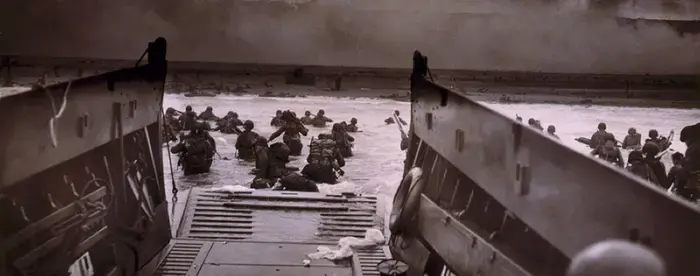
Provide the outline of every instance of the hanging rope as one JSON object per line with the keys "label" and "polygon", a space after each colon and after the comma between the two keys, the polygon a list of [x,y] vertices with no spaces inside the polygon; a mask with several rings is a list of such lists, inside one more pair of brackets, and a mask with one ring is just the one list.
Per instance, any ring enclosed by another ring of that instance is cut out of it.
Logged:
{"label": "hanging rope", "polygon": [[[172,204],[173,204],[171,212],[171,217],[175,216],[174,215],[175,205],[176,204],[178,200],[177,193],[179,192],[177,188],[174,176],[174,170],[172,164],[171,152],[170,141],[168,138],[166,142],[167,148],[167,152],[171,176],[172,192]],[[167,127],[170,133],[175,133],[171,126],[165,122],[165,116],[162,105],[161,104],[161,109],[160,109],[162,117],[162,121],[165,127]]]}

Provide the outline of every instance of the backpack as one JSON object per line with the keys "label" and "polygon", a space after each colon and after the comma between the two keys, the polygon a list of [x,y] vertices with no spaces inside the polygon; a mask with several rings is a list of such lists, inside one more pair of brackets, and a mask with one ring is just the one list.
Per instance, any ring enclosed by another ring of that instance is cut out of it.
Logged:
{"label": "backpack", "polygon": [[591,147],[594,147],[601,146],[605,145],[605,136],[606,132],[597,131],[592,137],[591,141],[590,142]]}
{"label": "backpack", "polygon": [[314,163],[322,165],[331,165],[333,158],[334,160],[335,142],[331,139],[318,139],[312,141],[309,147],[310,149],[309,157],[307,161],[310,163]]}
{"label": "backpack", "polygon": [[251,131],[252,132],[245,132],[240,135],[244,136],[243,140],[241,141],[241,145],[252,149],[255,145],[256,139],[260,136],[256,133]]}
{"label": "backpack", "polygon": [[321,141],[320,140],[321,152],[321,157],[326,159],[329,160],[333,160],[335,156],[336,144],[336,142],[331,139],[326,139]]}
{"label": "backpack", "polygon": [[208,141],[204,138],[195,138],[185,142],[186,152],[185,159],[190,167],[192,166],[196,167],[200,166],[204,166],[209,158],[210,154],[212,151],[212,147]]}
{"label": "backpack", "polygon": [[605,146],[602,146],[600,152],[601,158],[611,163],[616,164],[617,164],[620,154],[619,150],[616,148],[609,148]]}

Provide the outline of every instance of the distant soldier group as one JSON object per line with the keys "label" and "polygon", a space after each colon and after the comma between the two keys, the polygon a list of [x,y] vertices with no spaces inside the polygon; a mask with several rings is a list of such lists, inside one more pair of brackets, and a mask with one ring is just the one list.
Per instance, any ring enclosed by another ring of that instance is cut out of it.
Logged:
{"label": "distant soldier group", "polygon": [[[258,189],[265,188],[300,191],[318,191],[317,183],[336,184],[339,176],[345,175],[342,168],[345,164],[345,158],[353,156],[353,143],[355,139],[348,133],[359,132],[356,118],[352,118],[349,124],[342,122],[333,124],[331,133],[320,133],[316,139],[312,138],[307,163],[300,173],[298,168],[287,167],[290,156],[301,156],[303,147],[301,136],[308,136],[308,130],[306,126],[325,127],[327,123],[333,123],[331,119],[325,116],[324,110],[319,110],[315,117],[307,110],[304,117],[297,118],[295,112],[278,110],[269,125],[279,128],[268,138],[262,137],[254,131],[254,123],[249,120],[242,122],[236,113],[231,111],[222,119],[213,114],[213,108],[209,107],[199,115],[193,111],[191,106],[187,106],[184,113],[169,107],[165,113],[164,142],[175,141],[178,136],[180,142],[171,148],[171,152],[179,155],[178,166],[182,166],[185,175],[189,175],[209,172],[216,152],[216,142],[209,133],[211,129],[206,121],[214,121],[218,126],[212,130],[228,134],[238,134],[235,145],[240,160],[255,161],[255,167],[252,171],[255,177],[250,187]],[[268,144],[281,135],[283,142]],[[189,134],[176,134],[189,129]],[[243,125],[243,130],[238,129]]]}
{"label": "distant soldier group", "polygon": [[[600,123],[596,132],[592,135],[589,145],[593,150],[591,154],[611,163],[623,168],[627,171],[660,187],[696,203],[700,194],[700,186],[698,186],[698,160],[700,156],[698,149],[698,140],[700,124],[693,125],[684,127],[680,134],[680,140],[688,146],[685,155],[679,152],[673,153],[671,157],[673,165],[667,173],[666,167],[660,160],[663,155],[669,152],[674,134],[673,129],[667,137],[660,136],[657,130],[653,129],[649,131],[647,139],[642,144],[642,138],[635,128],[630,128],[626,136],[621,143],[617,141],[612,133],[606,131],[606,123]],[[625,164],[620,148],[632,150],[628,155],[627,164]]]}
{"label": "distant soldier group", "polygon": [[[528,125],[533,128],[541,131],[545,131],[544,130],[540,121],[533,118],[528,119]],[[559,136],[555,133],[556,129],[554,125],[548,125],[546,133],[553,137],[559,140]],[[521,123],[523,122],[523,118],[516,114],[516,121],[520,122]]]}
{"label": "distant soldier group", "polygon": [[[674,153],[670,156],[674,165],[667,171],[665,166],[660,160],[663,155],[669,152],[674,136],[674,130],[670,131],[668,137],[660,136],[657,130],[651,129],[648,133],[648,138],[643,141],[641,134],[634,128],[629,128],[626,136],[620,143],[613,134],[607,131],[606,123],[600,123],[597,130],[592,134],[590,139],[582,137],[575,139],[589,146],[592,150],[590,154],[621,168],[632,174],[642,178],[672,193],[694,202],[700,201],[700,189],[698,167],[700,156],[699,142],[698,140],[700,124],[688,126],[681,131],[680,140],[688,146],[685,155],[679,152]],[[531,117],[528,121],[528,125],[534,129],[543,130],[539,121]],[[558,138],[555,127],[551,124],[547,129],[547,133],[552,136]],[[620,149],[630,150],[626,162]],[[516,115],[516,121],[523,122],[522,117]]]}

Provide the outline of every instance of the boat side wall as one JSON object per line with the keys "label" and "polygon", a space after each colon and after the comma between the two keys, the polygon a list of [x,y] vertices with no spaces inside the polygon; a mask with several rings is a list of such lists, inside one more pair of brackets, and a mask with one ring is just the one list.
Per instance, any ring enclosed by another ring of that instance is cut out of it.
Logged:
{"label": "boat side wall", "polygon": [[[700,273],[700,265],[692,260],[700,241],[695,233],[700,230],[700,213],[686,203],[670,197],[660,190],[598,160],[575,152],[554,139],[502,115],[480,104],[422,78],[416,78],[412,87],[412,130],[414,139],[409,150],[416,166],[421,167],[428,182],[417,216],[416,229],[406,229],[404,239],[421,241],[432,253],[440,256],[459,276],[482,271],[483,275],[499,275],[496,270],[511,266],[521,270],[513,275],[561,275],[571,257],[588,245],[606,239],[622,238],[645,243],[653,247],[667,262],[670,275],[692,275]],[[392,249],[400,256],[405,251],[402,243],[392,243]],[[469,247],[456,248],[450,244],[473,244]],[[454,258],[465,253],[468,263]],[[435,237],[449,238],[452,232],[451,242],[446,243]]]}
{"label": "boat side wall", "polygon": [[170,241],[170,229],[164,187],[161,139],[161,109],[165,77],[168,68],[164,60],[156,64],[150,64],[43,87],[38,87],[21,94],[0,98],[0,192],[0,275],[52,275],[88,267],[97,275],[130,275],[146,263]]}

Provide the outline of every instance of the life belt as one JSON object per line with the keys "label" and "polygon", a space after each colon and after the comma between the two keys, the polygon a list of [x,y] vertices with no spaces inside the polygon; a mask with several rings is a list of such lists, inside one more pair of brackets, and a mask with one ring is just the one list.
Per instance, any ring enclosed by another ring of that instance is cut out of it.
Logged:
{"label": "life belt", "polygon": [[420,202],[422,191],[425,186],[426,182],[424,178],[422,169],[418,167],[414,167],[405,175],[394,197],[392,209],[390,215],[389,227],[392,234],[398,234],[407,223],[411,220],[418,210]]}

